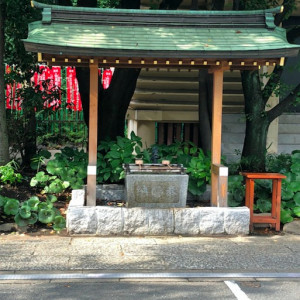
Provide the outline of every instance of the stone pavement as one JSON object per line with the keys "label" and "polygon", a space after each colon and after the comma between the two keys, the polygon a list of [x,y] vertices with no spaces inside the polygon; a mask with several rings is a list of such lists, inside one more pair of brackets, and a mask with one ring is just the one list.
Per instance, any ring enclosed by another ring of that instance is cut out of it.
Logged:
{"label": "stone pavement", "polygon": [[34,272],[147,272],[243,272],[259,272],[300,273],[300,235],[283,234],[270,236],[202,237],[183,237],[179,236],[159,237],[93,237],[87,236],[83,237],[53,236],[41,236],[35,237],[24,235],[15,236],[7,235],[0,236],[0,274],[10,274]]}

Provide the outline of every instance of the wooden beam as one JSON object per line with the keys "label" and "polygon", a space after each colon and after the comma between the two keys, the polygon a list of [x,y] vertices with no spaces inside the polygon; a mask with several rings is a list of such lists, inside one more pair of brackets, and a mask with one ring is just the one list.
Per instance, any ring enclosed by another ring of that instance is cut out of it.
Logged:
{"label": "wooden beam", "polygon": [[98,126],[98,60],[94,58],[94,62],[90,64],[90,93],[89,116],[89,151],[88,156],[89,158],[87,174],[88,174],[87,179],[87,206],[96,206],[96,184],[97,162],[97,148]]}
{"label": "wooden beam", "polygon": [[[213,93],[212,116],[212,143],[211,147],[212,149],[211,156],[211,160],[212,166],[221,164],[221,145],[222,123],[222,109],[223,87],[223,68],[213,69]],[[218,190],[219,175],[214,173],[212,167],[211,178],[211,206],[220,206],[218,199]]]}

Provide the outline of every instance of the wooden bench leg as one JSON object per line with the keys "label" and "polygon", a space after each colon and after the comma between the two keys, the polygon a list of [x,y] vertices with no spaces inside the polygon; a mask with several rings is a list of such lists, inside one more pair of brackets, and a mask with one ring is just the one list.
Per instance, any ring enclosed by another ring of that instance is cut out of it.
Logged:
{"label": "wooden bench leg", "polygon": [[249,227],[250,232],[253,232],[253,217],[254,211],[253,213],[254,199],[254,180],[250,179],[246,179],[246,186],[245,201],[245,205],[249,208],[250,212],[250,229]]}
{"label": "wooden bench leg", "polygon": [[273,183],[272,187],[273,191],[272,192],[272,209],[271,214],[273,219],[274,218],[276,221],[275,226],[275,230],[278,231],[280,231],[280,218],[281,200],[281,179],[273,179]]}

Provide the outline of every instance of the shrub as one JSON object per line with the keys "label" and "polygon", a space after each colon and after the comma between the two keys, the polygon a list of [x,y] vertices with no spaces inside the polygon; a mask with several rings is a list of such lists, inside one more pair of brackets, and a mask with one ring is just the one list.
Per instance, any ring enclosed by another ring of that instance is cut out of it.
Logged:
{"label": "shrub", "polygon": [[[67,188],[78,189],[82,188],[85,180],[87,176],[87,154],[82,150],[73,149],[69,147],[64,147],[66,148],[61,149],[61,153],[56,153],[54,159],[49,161],[46,167],[46,170],[37,172],[36,176],[31,179],[30,184],[33,187],[39,187],[43,189],[41,193],[60,193],[64,192]],[[42,156],[38,156],[34,158],[31,165],[34,168],[40,165],[40,159],[47,158],[43,152]]]}
{"label": "shrub", "polygon": [[17,172],[16,172],[19,167],[19,165],[13,160],[3,166],[0,166],[0,183],[7,184],[14,184],[22,181],[23,178],[21,174]]}
{"label": "shrub", "polygon": [[[137,136],[132,131],[130,139],[123,137],[118,136],[116,141],[102,141],[98,148],[97,172],[97,181],[100,183],[117,183],[124,179],[125,175],[123,168],[123,164],[128,164],[134,162],[135,158],[140,157],[144,157],[147,159],[148,152],[141,150],[142,145],[141,138]],[[136,154],[135,156],[134,151]]]}
{"label": "shrub", "polygon": [[17,225],[23,227],[30,225],[34,225],[35,223],[40,222],[46,224],[52,224],[54,230],[59,231],[65,228],[66,224],[65,219],[61,215],[58,209],[54,208],[53,203],[57,201],[57,197],[53,195],[48,195],[46,202],[41,202],[37,196],[34,196],[22,203],[15,199],[4,197],[0,195],[0,213],[3,213],[7,215],[12,215]]}

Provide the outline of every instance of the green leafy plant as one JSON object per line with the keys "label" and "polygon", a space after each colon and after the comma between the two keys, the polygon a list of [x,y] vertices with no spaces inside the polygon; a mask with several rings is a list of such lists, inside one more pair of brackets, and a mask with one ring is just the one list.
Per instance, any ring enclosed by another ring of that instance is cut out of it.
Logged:
{"label": "green leafy plant", "polygon": [[35,223],[40,222],[46,224],[52,224],[54,230],[59,231],[65,228],[66,224],[65,219],[61,216],[60,211],[53,207],[53,203],[57,201],[57,197],[53,195],[47,195],[46,202],[41,202],[37,196],[33,196],[26,201],[22,203],[16,199],[9,198],[0,196],[0,213],[13,216],[15,221],[18,226],[23,227],[30,225],[34,225]]}
{"label": "green leafy plant", "polygon": [[17,171],[19,167],[19,165],[13,160],[3,166],[0,166],[0,183],[7,184],[14,184],[18,182],[21,182],[23,178],[21,174],[15,171]]}
{"label": "green leafy plant", "polygon": [[204,193],[206,189],[206,185],[210,183],[211,173],[211,165],[210,154],[205,155],[202,149],[198,148],[194,143],[190,142],[176,142],[170,145],[154,145],[147,151],[152,154],[154,146],[157,150],[158,158],[158,162],[161,162],[163,160],[169,160],[171,164],[181,164],[187,168],[187,172],[189,175],[189,184],[188,188],[189,192],[195,195],[200,195]]}
{"label": "green leafy plant", "polygon": [[[274,155],[269,155],[267,159],[267,170],[270,172],[278,172],[284,174],[287,178],[282,180],[281,199],[281,222],[284,224],[293,221],[294,217],[300,217],[300,151],[296,150],[290,155],[286,154]],[[270,212],[271,208],[272,180],[257,180],[255,186],[255,204],[254,209],[260,212],[265,213]]]}
{"label": "green leafy plant", "polygon": [[41,171],[36,174],[36,176],[32,178],[30,182],[30,186],[34,187],[38,187],[42,188],[41,194],[42,193],[53,193],[55,194],[64,192],[70,185],[71,184],[67,181],[63,181],[56,176],[52,176],[47,174],[43,171]]}
{"label": "green leafy plant", "polygon": [[244,201],[245,193],[245,186],[243,182],[243,176],[239,175],[232,175],[228,176],[228,205],[231,207],[235,207],[243,205]]}
{"label": "green leafy plant", "polygon": [[175,143],[168,145],[153,145],[149,150],[150,153],[152,153],[154,146],[157,150],[157,153],[159,158],[157,162],[161,162],[163,160],[169,160],[171,164],[182,164],[186,167],[188,166],[193,156],[196,156],[199,150],[195,144],[191,142],[175,142]]}
{"label": "green leafy plant", "polygon": [[41,167],[42,166],[46,164],[45,161],[45,159],[50,159],[51,155],[51,153],[49,151],[45,150],[40,150],[31,160],[31,162],[30,167],[34,170],[40,171],[39,170]]}
{"label": "green leafy plant", "polygon": [[201,195],[206,189],[206,184],[210,183],[211,177],[211,161],[210,157],[205,155],[202,149],[199,149],[198,156],[192,158],[187,169],[187,173],[190,175],[189,180],[189,190],[192,194],[197,195]]}
{"label": "green leafy plant", "polygon": [[[47,172],[52,175],[55,176],[63,182],[64,187],[68,181],[69,185],[72,189],[79,189],[84,185],[84,181],[87,176],[87,154],[82,150],[75,149],[68,147],[64,147],[66,148],[61,149],[61,153],[55,153],[55,159],[49,161],[46,168]],[[59,186],[60,183],[56,180],[52,188],[55,188],[55,186]]]}
{"label": "green leafy plant", "polygon": [[[54,159],[48,162],[45,171],[40,171],[31,179],[30,184],[33,187],[39,187],[43,189],[41,193],[51,193],[55,194],[64,192],[67,188],[78,189],[82,188],[85,180],[87,176],[87,154],[83,150],[79,150],[68,147],[64,147],[66,148],[61,149],[61,153],[56,153]],[[42,153],[42,159],[47,157],[43,155],[48,153]],[[41,160],[37,157],[37,161]],[[32,165],[36,167],[36,164]]]}
{"label": "green leafy plant", "polygon": [[282,181],[282,196],[281,217],[281,222],[284,223],[291,222],[294,217],[300,217],[300,150],[292,151],[291,160],[290,171],[284,174],[287,178]]}
{"label": "green leafy plant", "polygon": [[[133,163],[136,157],[142,157],[143,152],[141,149],[142,145],[141,138],[137,136],[132,131],[130,139],[123,137],[118,136],[116,141],[103,141],[98,148],[98,155],[97,166],[98,168],[97,181],[101,183],[107,182],[112,183],[120,182],[125,176],[123,168],[123,164]],[[133,153],[136,152],[136,155]]]}

